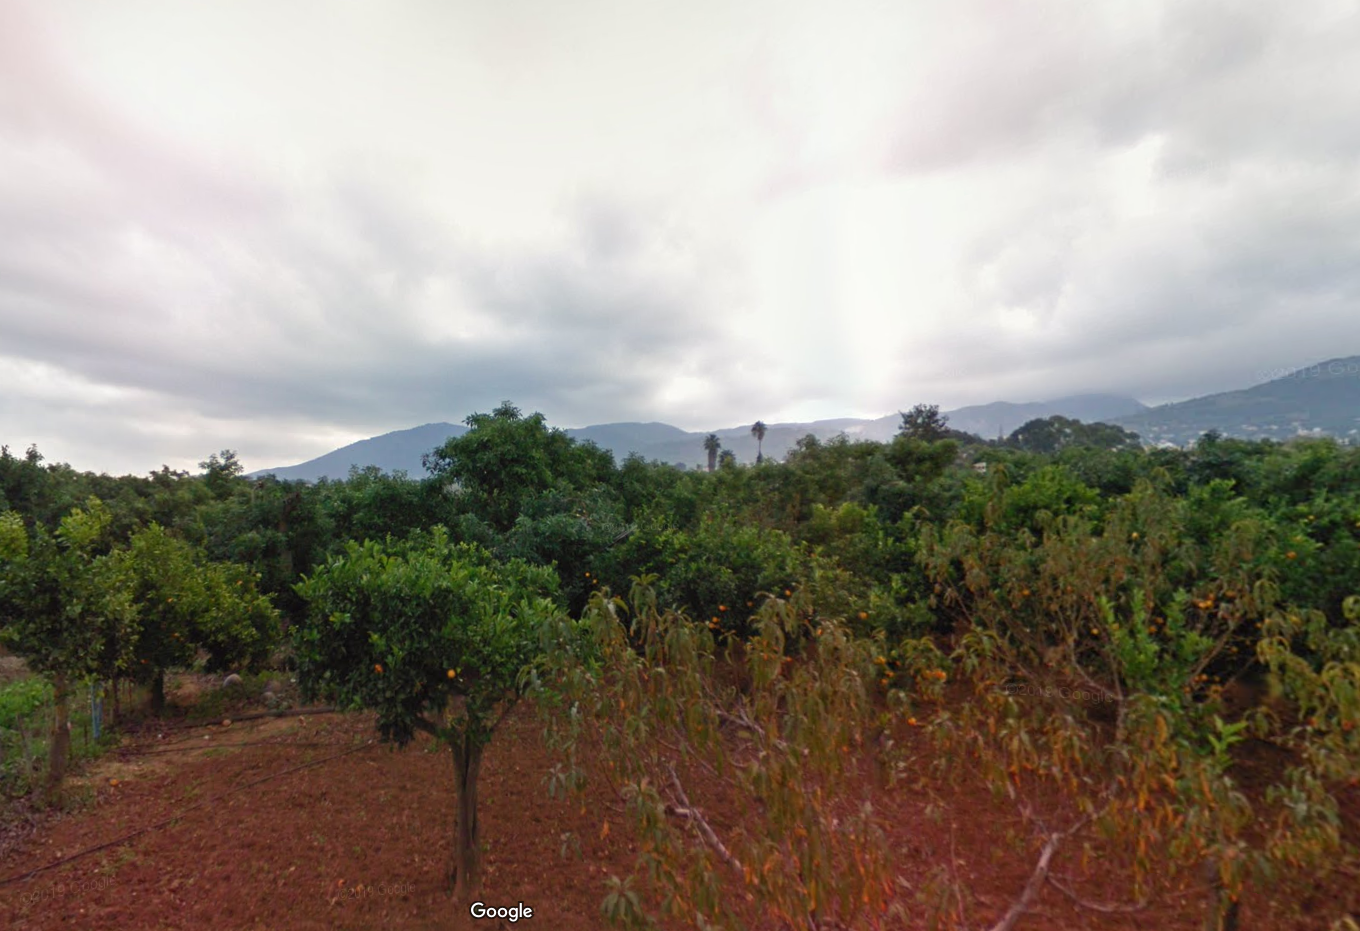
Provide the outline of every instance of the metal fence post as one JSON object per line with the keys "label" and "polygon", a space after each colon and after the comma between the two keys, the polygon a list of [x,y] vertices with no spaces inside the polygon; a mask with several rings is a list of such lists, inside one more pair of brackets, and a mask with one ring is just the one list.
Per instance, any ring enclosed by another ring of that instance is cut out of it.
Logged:
{"label": "metal fence post", "polygon": [[101,684],[92,683],[90,687],[91,705],[91,723],[94,741],[99,741],[102,734],[102,716],[103,700]]}

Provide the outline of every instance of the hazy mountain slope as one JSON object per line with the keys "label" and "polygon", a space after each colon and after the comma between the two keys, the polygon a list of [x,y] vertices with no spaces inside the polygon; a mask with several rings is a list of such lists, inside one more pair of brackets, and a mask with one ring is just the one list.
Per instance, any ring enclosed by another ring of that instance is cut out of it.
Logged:
{"label": "hazy mountain slope", "polygon": [[1148,410],[1147,406],[1130,397],[1100,394],[1084,394],[1042,402],[1016,403],[1002,402],[964,407],[947,413],[951,427],[989,439],[1007,435],[1030,420],[1059,415],[1087,423],[1098,422],[1111,422],[1116,418],[1130,416]]}
{"label": "hazy mountain slope", "polygon": [[602,448],[614,451],[616,461],[622,461],[632,449],[642,446],[651,447],[674,443],[682,444],[689,443],[693,435],[671,425],[654,422],[645,423],[625,422],[589,426],[581,428],[570,428],[564,431],[574,439],[592,441]]}
{"label": "hazy mountain slope", "polygon": [[1216,394],[1152,408],[1140,414],[1118,419],[1118,424],[1139,433],[1145,442],[1171,442],[1181,446],[1213,428],[1226,435],[1250,438],[1284,439],[1313,431],[1347,438],[1360,435],[1360,356],[1341,358],[1295,370],[1292,374],[1244,389]]}
{"label": "hazy mountain slope", "polygon": [[374,465],[387,472],[406,471],[412,478],[425,475],[420,457],[451,437],[467,433],[467,426],[440,422],[393,432],[358,441],[311,460],[292,466],[269,468],[252,472],[252,476],[271,474],[282,480],[298,480],[315,481],[321,478],[345,479],[352,465],[362,467]]}
{"label": "hazy mountain slope", "polygon": [[[600,424],[564,431],[577,440],[588,440],[612,452],[618,463],[634,452],[646,459],[683,465],[688,468],[705,467],[707,458],[702,444],[709,431],[718,434],[724,449],[731,449],[740,462],[754,462],[758,446],[748,424],[691,433],[667,424],[653,422]],[[450,437],[463,434],[467,427],[439,422],[363,440],[298,465],[260,470],[255,475],[271,473],[282,479],[345,478],[351,466],[375,465],[387,472],[403,470],[415,478],[424,475],[421,457]],[[1021,405],[1003,402],[946,412],[953,427],[983,436],[994,436],[1002,425],[1008,432],[1031,418],[1059,414],[1084,420],[1108,420],[1117,412],[1132,412],[1146,408],[1132,398],[1102,395],[1087,395]],[[801,438],[811,433],[824,441],[843,433],[857,440],[888,441],[895,435],[902,420],[898,412],[876,419],[837,418],[805,423],[769,423],[762,447],[767,459],[781,460]]]}

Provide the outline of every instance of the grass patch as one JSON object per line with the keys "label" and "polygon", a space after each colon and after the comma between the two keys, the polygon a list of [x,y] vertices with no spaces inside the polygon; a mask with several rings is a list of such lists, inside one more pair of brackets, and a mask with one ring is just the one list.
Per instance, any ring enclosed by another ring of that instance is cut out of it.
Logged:
{"label": "grass patch", "polygon": [[[51,684],[41,677],[29,676],[0,686],[0,797],[11,799],[29,794],[42,784],[47,768],[50,738],[55,718]],[[74,693],[70,706],[71,764],[76,765],[97,757],[109,746],[117,742],[106,732],[100,740],[95,739],[87,686],[79,686]]]}

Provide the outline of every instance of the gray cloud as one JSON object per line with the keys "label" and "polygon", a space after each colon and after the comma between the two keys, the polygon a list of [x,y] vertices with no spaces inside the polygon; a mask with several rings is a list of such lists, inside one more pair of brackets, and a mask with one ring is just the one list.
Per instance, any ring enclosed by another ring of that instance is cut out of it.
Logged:
{"label": "gray cloud", "polygon": [[[229,445],[253,467],[296,461],[365,435],[489,409],[506,397],[563,425],[656,418],[699,430],[750,421],[884,413],[927,400],[952,405],[1120,390],[1153,402],[1242,386],[1266,372],[1357,351],[1360,229],[1360,20],[1355,3],[1012,4],[978,0],[935,10],[864,3],[842,15],[781,6],[739,13],[708,3],[661,25],[621,20],[588,3],[561,20],[586,45],[571,56],[511,16],[452,5],[426,20],[415,6],[389,17],[329,19],[320,44],[303,15],[284,17],[267,44],[245,56],[253,7],[216,11],[211,28],[154,4],[128,6],[115,40],[98,4],[0,5],[0,375],[0,441],[115,472],[188,464]],[[168,54],[208,35],[218,42],[158,81],[131,73],[141,51]],[[533,75],[512,66],[511,53],[534,56]],[[358,49],[352,74],[330,62]]]}

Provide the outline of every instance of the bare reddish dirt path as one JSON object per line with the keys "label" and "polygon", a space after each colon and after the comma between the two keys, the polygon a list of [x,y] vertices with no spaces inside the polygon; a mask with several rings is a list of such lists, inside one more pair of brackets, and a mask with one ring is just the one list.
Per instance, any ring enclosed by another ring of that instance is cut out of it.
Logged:
{"label": "bare reddish dirt path", "polygon": [[[0,868],[9,877],[162,820],[200,801],[209,801],[166,827],[0,890],[0,927],[16,929],[80,928],[422,928],[495,927],[496,922],[474,922],[445,895],[452,825],[452,766],[446,752],[433,753],[427,740],[398,750],[375,743],[371,717],[330,715],[306,720],[254,722],[196,731],[190,739],[206,745],[270,738],[283,744],[146,757],[143,776],[127,761],[102,767],[96,807],[63,819]],[[481,784],[481,827],[489,848],[484,871],[487,903],[533,907],[535,927],[597,928],[604,872],[627,873],[632,860],[625,841],[599,838],[599,816],[548,798],[540,780],[549,767],[532,714],[517,714],[487,752]],[[354,753],[233,793],[234,787],[359,746]],[[562,833],[575,830],[585,859],[562,860]],[[302,741],[329,746],[293,746]]]}
{"label": "bare reddish dirt path", "polygon": [[[0,929],[30,929],[481,928],[512,927],[508,922],[474,921],[446,895],[453,813],[451,760],[422,739],[401,751],[376,743],[370,716],[331,715],[254,721],[145,737],[140,748],[206,747],[215,749],[138,756],[135,747],[109,755],[87,781],[96,791],[96,805],[53,823],[0,864],[0,878],[20,874],[183,813],[177,820],[120,844],[0,889]],[[598,780],[583,800],[550,800],[543,781],[554,761],[540,743],[540,724],[529,707],[520,707],[488,750],[481,779],[481,829],[487,849],[483,899],[494,906],[529,905],[534,917],[512,926],[573,930],[605,927],[599,910],[607,875],[631,872],[635,854],[615,797]],[[876,799],[895,853],[906,928],[927,928],[932,898],[951,887],[965,890],[972,927],[986,927],[1003,913],[1024,885],[1034,861],[1028,830],[1011,805],[997,800],[979,783],[937,781],[929,776],[929,747],[917,731],[918,780],[910,779]],[[1169,895],[1136,914],[1108,914],[1075,907],[1051,887],[1046,889],[1020,929],[1197,929],[1203,925],[1202,900],[1192,879],[1170,877]],[[1096,862],[1085,876],[1076,876],[1076,853],[1055,866],[1092,901],[1121,897],[1117,874]],[[1265,901],[1247,900],[1243,928],[1320,927]],[[719,830],[740,822],[741,808],[694,785],[690,792]],[[579,840],[579,855],[561,856],[567,835]],[[226,743],[269,741],[277,744],[231,748]]]}

